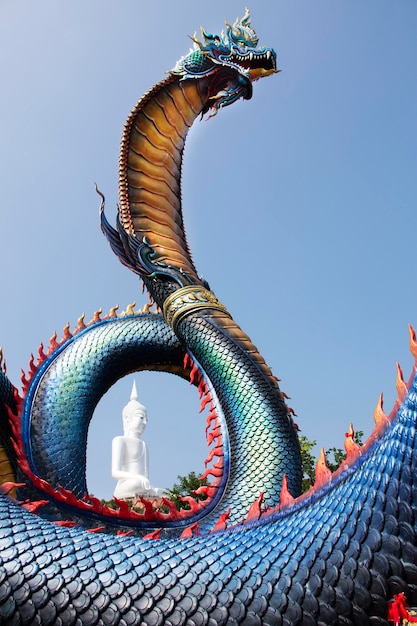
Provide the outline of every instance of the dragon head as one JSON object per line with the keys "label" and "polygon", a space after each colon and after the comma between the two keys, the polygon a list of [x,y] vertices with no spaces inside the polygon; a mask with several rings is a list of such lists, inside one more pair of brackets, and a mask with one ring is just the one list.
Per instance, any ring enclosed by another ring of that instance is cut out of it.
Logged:
{"label": "dragon head", "polygon": [[226,32],[222,31],[220,35],[214,35],[201,28],[203,41],[198,40],[196,33],[192,38],[195,47],[185,56],[180,59],[170,73],[181,77],[182,80],[189,79],[195,79],[216,74],[218,79],[214,81],[208,109],[213,109],[214,115],[219,108],[229,105],[241,97],[248,100],[252,94],[252,82],[262,77],[278,72],[276,65],[276,53],[272,48],[258,47],[258,38],[254,30],[251,26],[250,14],[247,8],[244,17],[236,20],[232,26],[226,22]]}

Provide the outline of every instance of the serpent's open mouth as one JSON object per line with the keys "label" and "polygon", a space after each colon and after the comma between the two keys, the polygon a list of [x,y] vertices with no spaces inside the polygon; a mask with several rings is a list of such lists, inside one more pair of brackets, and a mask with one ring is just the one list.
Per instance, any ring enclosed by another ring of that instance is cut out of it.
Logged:
{"label": "serpent's open mouth", "polygon": [[243,55],[235,53],[232,56],[233,60],[244,69],[249,70],[256,70],[262,69],[271,72],[277,71],[276,62],[276,56],[275,51],[271,49],[268,49],[263,52],[257,53],[250,51]]}

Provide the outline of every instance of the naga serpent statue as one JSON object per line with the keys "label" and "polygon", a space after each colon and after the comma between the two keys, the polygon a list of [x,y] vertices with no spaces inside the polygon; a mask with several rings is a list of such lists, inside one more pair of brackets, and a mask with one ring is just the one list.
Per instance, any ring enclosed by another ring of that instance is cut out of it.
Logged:
{"label": "naga serpent statue", "polygon": [[[415,368],[408,384],[398,367],[398,398],[390,415],[384,414],[381,397],[375,411],[375,429],[363,447],[355,443],[352,429],[346,439],[347,458],[334,475],[328,470],[323,453],[318,461],[315,485],[301,495],[302,465],[297,432],[283,393],[258,351],[195,270],[183,227],[180,186],[182,154],[188,129],[199,115],[212,115],[240,98],[250,99],[253,81],[277,72],[275,51],[259,46],[248,12],[218,36],[202,30],[202,42],[194,36],[194,47],[165,78],[142,97],[129,116],[122,135],[119,176],[120,200],[116,229],[108,224],[101,206],[101,226],[120,261],[140,276],[159,312],[135,311],[133,304],[121,315],[114,309],[105,317],[98,313],[87,324],[81,316],[75,329],[65,328],[61,340],[54,335],[47,349],[41,346],[18,392],[0,367],[0,491],[0,624],[117,625],[320,625],[387,624],[387,605],[393,596],[404,592],[410,604],[417,603],[417,405]],[[178,511],[168,499],[158,508],[151,499],[142,498],[142,508],[132,509],[121,499],[113,510],[88,493],[85,468],[88,426],[100,397],[123,375],[144,369],[170,372],[190,380],[198,389],[207,424],[208,453],[202,499],[187,497],[188,508]],[[417,360],[417,341],[410,327],[411,351]]]}

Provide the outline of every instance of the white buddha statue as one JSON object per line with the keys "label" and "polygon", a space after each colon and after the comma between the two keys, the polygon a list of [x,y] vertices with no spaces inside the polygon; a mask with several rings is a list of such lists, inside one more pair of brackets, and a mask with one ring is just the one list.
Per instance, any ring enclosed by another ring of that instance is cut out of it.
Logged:
{"label": "white buddha statue", "polygon": [[118,481],[113,495],[119,499],[133,498],[139,495],[148,496],[157,496],[162,494],[163,489],[153,488],[149,480],[148,457],[148,451],[146,443],[140,438],[147,424],[147,408],[138,401],[136,385],[134,380],[129,403],[124,408],[122,414],[124,431],[124,435],[115,437],[112,442],[112,477]]}

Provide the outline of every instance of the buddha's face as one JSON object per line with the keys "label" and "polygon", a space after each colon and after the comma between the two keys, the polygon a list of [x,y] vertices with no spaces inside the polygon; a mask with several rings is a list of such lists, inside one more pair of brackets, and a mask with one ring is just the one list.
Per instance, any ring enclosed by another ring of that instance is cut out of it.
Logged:
{"label": "buddha's face", "polygon": [[146,427],[147,421],[147,416],[146,411],[140,408],[136,408],[127,416],[128,430],[131,435],[141,435]]}

